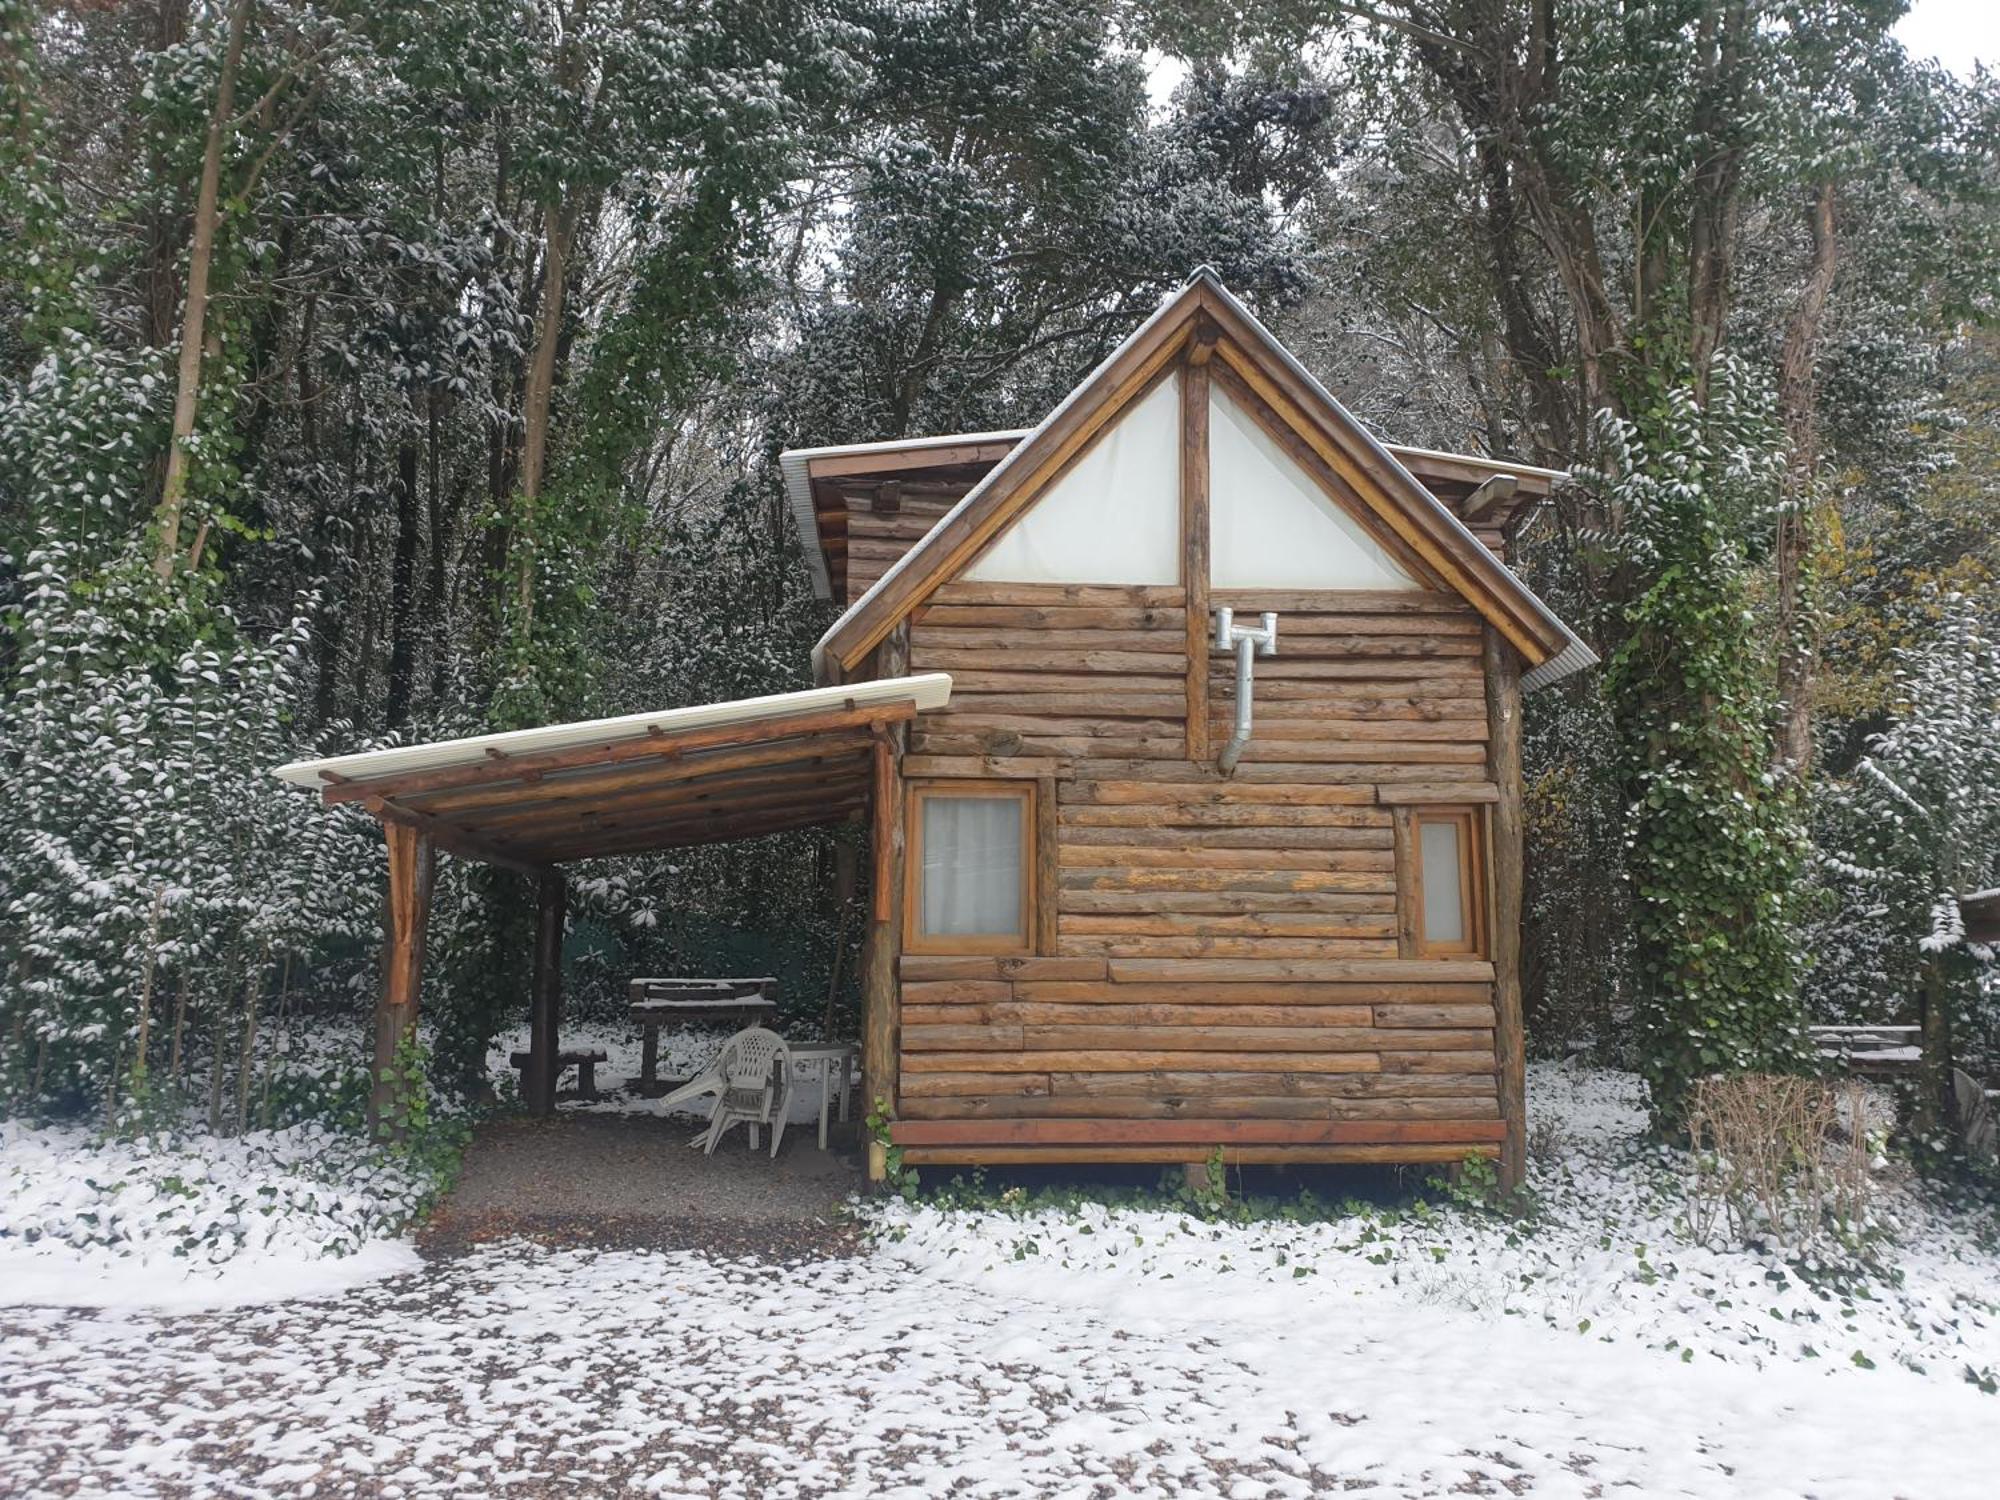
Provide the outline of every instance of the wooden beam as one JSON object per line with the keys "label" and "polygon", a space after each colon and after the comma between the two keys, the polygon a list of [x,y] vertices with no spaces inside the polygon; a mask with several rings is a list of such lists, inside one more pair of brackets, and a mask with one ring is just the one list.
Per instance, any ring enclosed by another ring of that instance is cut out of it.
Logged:
{"label": "wooden beam", "polygon": [[1307,1120],[1251,1119],[1015,1118],[998,1117],[966,1120],[899,1121],[890,1130],[893,1142],[905,1145],[1139,1145],[1162,1144],[1221,1145],[1319,1145],[1494,1142],[1500,1139],[1501,1122],[1492,1120]]}
{"label": "wooden beam", "polygon": [[551,841],[534,847],[535,856],[545,864],[565,864],[588,859],[642,854],[764,836],[807,828],[857,821],[865,812],[866,796],[833,803],[819,802],[769,810],[756,818],[683,821],[645,828],[609,831],[594,836],[582,835],[564,842]]}
{"label": "wooden beam", "polygon": [[1488,510],[1512,500],[1519,487],[1519,478],[1511,473],[1496,473],[1483,480],[1466,499],[1460,508],[1461,518],[1469,523],[1480,519]]}
{"label": "wooden beam", "polygon": [[866,789],[867,775],[864,765],[838,774],[763,786],[742,785],[731,789],[730,795],[646,800],[604,804],[567,811],[551,809],[531,818],[471,824],[481,837],[506,851],[545,840],[711,818],[731,819],[783,806],[850,797]]}
{"label": "wooden beam", "polygon": [[1484,673],[1489,706],[1489,773],[1499,792],[1491,811],[1491,953],[1495,976],[1496,1025],[1494,1035],[1501,1113],[1506,1129],[1501,1158],[1501,1182],[1510,1189],[1521,1185],[1526,1169],[1525,1032],[1520,968],[1524,843],[1520,658],[1495,630],[1489,629],[1485,636]]}
{"label": "wooden beam", "polygon": [[1053,775],[1038,778],[1034,799],[1035,815],[1033,859],[1034,863],[1033,896],[1033,935],[1035,955],[1047,957],[1057,954],[1060,932],[1060,866],[1059,783]]}
{"label": "wooden beam", "polygon": [[[1205,1161],[1215,1147],[1213,1143],[1192,1145],[1010,1146],[940,1146],[907,1148],[903,1159],[910,1166],[1117,1163],[1167,1164]],[[1379,1164],[1456,1163],[1468,1155],[1495,1157],[1499,1148],[1489,1143],[1451,1144],[1269,1145],[1221,1146],[1224,1165],[1277,1164]]]}
{"label": "wooden beam", "polygon": [[444,824],[434,817],[373,796],[364,800],[364,807],[387,827],[396,826],[420,834],[429,844],[458,856],[473,859],[527,875],[539,874],[539,866],[492,847],[476,837]]}
{"label": "wooden beam", "polygon": [[615,767],[543,776],[532,782],[491,786],[476,786],[442,793],[405,794],[401,805],[448,820],[454,813],[467,808],[531,808],[542,805],[572,804],[637,788],[669,785],[695,787],[726,781],[742,772],[811,764],[827,758],[865,751],[870,742],[866,730],[736,749],[726,749],[670,759],[644,760]]}
{"label": "wooden beam", "polygon": [[930,469],[996,463],[1014,449],[1018,440],[995,441],[901,448],[885,448],[870,452],[829,455],[808,460],[808,474],[813,481],[873,474],[900,473]]}
{"label": "wooden beam", "polygon": [[1210,755],[1209,671],[1210,511],[1210,361],[1215,335],[1213,325],[1204,321],[1197,329],[1181,378],[1181,480],[1182,580],[1185,593],[1185,752],[1190,760],[1206,762]]}
{"label": "wooden beam", "polygon": [[404,1045],[413,1035],[416,1022],[428,920],[435,873],[435,853],[432,841],[417,829],[403,822],[384,821],[388,874],[381,986],[376,1009],[369,1114],[371,1126],[378,1135],[400,1139],[409,1107],[408,1082],[403,1076]]}
{"label": "wooden beam", "polygon": [[513,755],[502,765],[482,756],[477,762],[326,786],[321,795],[328,805],[374,797],[397,798],[446,790],[520,780],[557,771],[661,757],[671,757],[722,746],[756,744],[907,720],[916,713],[913,700],[778,716],[768,719],[711,725],[674,733],[649,734],[532,755]]}
{"label": "wooden beam", "polygon": [[537,878],[537,918],[531,989],[530,1044],[528,1065],[523,1071],[523,1092],[531,1112],[544,1117],[553,1113],[558,1071],[562,949],[567,901],[566,881],[560,873],[547,869]]}
{"label": "wooden beam", "polygon": [[895,824],[894,804],[898,795],[896,780],[894,747],[886,731],[878,731],[873,749],[872,898],[871,920],[877,924],[887,923],[893,915],[890,887],[895,879],[892,844]]}
{"label": "wooden beam", "polygon": [[[900,760],[904,749],[901,730],[891,730],[885,759],[877,762],[878,802],[872,877],[876,886],[862,961],[862,1051],[864,1115],[875,1110],[878,1099],[893,1117],[896,1107],[899,1071],[899,992],[898,963],[903,917],[902,870],[905,854],[904,799]],[[877,676],[900,676],[908,669],[908,624],[898,624],[877,651],[875,661]],[[868,1180],[878,1184],[886,1178],[886,1156],[880,1142],[868,1141]],[[879,797],[885,761],[889,796]]]}

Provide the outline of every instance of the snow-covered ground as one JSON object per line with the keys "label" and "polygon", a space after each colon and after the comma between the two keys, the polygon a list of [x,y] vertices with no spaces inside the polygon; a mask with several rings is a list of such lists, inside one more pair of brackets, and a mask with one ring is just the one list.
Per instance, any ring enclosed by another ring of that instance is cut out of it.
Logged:
{"label": "snow-covered ground", "polygon": [[2000,1470],[2000,1400],[1967,1377],[2000,1369],[2000,1256],[1974,1220],[1943,1213],[1903,1186],[1885,1189],[1900,1274],[1836,1291],[1743,1252],[1696,1249],[1677,1233],[1669,1162],[1637,1145],[1637,1087],[1620,1075],[1548,1067],[1530,1081],[1536,1114],[1555,1121],[1534,1171],[1543,1211],[1525,1226],[1448,1208],[1343,1211],[1291,1220],[1217,1224],[1165,1209],[871,1206],[875,1243],[863,1255],[787,1267],[675,1252],[560,1250],[508,1242],[321,1298],[201,1314],[0,1308],[0,1492],[347,1494],[608,1493],[687,1495],[1427,1496],[1445,1494],[1985,1498]]}
{"label": "snow-covered ground", "polygon": [[1831,1262],[1799,1272],[1775,1256],[1691,1245],[1678,1222],[1684,1203],[1676,1154],[1643,1145],[1644,1107],[1637,1078],[1604,1070],[1536,1064],[1527,1093],[1545,1139],[1530,1174],[1540,1210],[1525,1222],[1418,1204],[1386,1212],[1355,1203],[1329,1217],[1233,1224],[1084,1204],[1069,1210],[972,1215],[898,1203],[873,1211],[891,1251],[926,1271],[975,1264],[987,1278],[1071,1285],[1080,1274],[1151,1283],[1204,1280],[1259,1289],[1252,1294],[1340,1318],[1357,1299],[1462,1313],[1491,1326],[1510,1319],[1562,1332],[1578,1343],[1635,1343],[1682,1359],[1831,1373],[1893,1364],[1949,1384],[2000,1380],[2000,1216],[1973,1218],[1940,1210],[1904,1178],[1881,1186],[1877,1208],[1895,1237],[1878,1252],[1894,1274],[1853,1277]]}
{"label": "snow-covered ground", "polygon": [[107,1141],[82,1126],[33,1128],[0,1120],[0,1304],[183,1307],[222,1306],[334,1291],[421,1264],[402,1233],[422,1207],[430,1185],[407,1166],[344,1134],[311,1124],[220,1139],[203,1133]]}

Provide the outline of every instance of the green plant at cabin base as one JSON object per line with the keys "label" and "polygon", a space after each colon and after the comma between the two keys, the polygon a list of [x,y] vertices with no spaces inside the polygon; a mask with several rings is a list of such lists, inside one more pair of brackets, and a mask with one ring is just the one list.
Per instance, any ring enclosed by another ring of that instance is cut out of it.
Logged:
{"label": "green plant at cabin base", "polygon": [[903,1149],[891,1143],[890,1128],[894,1117],[887,1100],[878,1094],[864,1123],[870,1140],[882,1148],[885,1164],[884,1187],[888,1191],[903,1199],[913,1199],[917,1194],[920,1184],[917,1169],[906,1164]]}
{"label": "green plant at cabin base", "polygon": [[1540,1204],[1532,1189],[1525,1184],[1510,1190],[1501,1183],[1497,1159],[1469,1151],[1450,1173],[1429,1176],[1427,1185],[1456,1205],[1467,1210],[1524,1220],[1532,1218],[1539,1210]]}
{"label": "green plant at cabin base", "polygon": [[1208,1219],[1225,1216],[1231,1203],[1226,1164],[1222,1145],[1216,1144],[1197,1170],[1169,1174],[1165,1188],[1174,1196],[1183,1200]]}
{"label": "green plant at cabin base", "polygon": [[464,1113],[441,1109],[432,1085],[429,1052],[412,1030],[399,1043],[390,1065],[382,1070],[381,1081],[391,1085],[392,1110],[376,1127],[380,1148],[407,1167],[429,1185],[417,1216],[427,1213],[455,1181],[470,1134],[470,1118]]}

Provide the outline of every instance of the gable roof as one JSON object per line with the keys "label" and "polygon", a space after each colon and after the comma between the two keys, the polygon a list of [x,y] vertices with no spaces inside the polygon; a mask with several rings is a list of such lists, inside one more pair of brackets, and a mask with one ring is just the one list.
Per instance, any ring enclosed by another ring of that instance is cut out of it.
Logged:
{"label": "gable roof", "polygon": [[1316,380],[1205,267],[1119,346],[832,625],[813,650],[816,675],[852,668],[901,621],[958,572],[1032,501],[1041,486],[1087,448],[1129,401],[1176,361],[1198,333],[1237,378],[1297,433],[1324,463],[1447,587],[1459,593],[1522,653],[1524,689],[1538,688],[1595,662],[1596,655]]}
{"label": "gable roof", "polygon": [[[786,499],[817,598],[834,599],[839,583],[838,560],[847,538],[842,513],[827,508],[844,482],[873,483],[886,479],[962,472],[968,468],[990,469],[1033,431],[1018,428],[816,446],[781,451],[779,461]],[[1477,518],[1478,525],[1497,529],[1570,478],[1566,471],[1486,455],[1438,450],[1388,442],[1383,445],[1421,484],[1469,523],[1473,519],[1460,507],[1483,482],[1503,476],[1516,482],[1511,492],[1494,496]]]}

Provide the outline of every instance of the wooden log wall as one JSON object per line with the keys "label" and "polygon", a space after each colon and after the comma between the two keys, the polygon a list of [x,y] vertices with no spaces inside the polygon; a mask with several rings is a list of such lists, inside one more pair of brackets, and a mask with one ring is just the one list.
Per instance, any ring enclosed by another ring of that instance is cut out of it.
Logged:
{"label": "wooden log wall", "polygon": [[876,582],[884,572],[930,530],[971,487],[971,481],[910,479],[897,482],[893,501],[885,501],[878,485],[846,493],[845,603],[851,603]]}
{"label": "wooden log wall", "polygon": [[[1055,806],[1041,817],[1056,846],[1034,953],[1013,958],[903,955],[897,1139],[912,1162],[1201,1161],[1218,1145],[1234,1161],[1457,1161],[1469,1152],[1496,1154],[1503,1134],[1496,1062],[1494,968],[1488,961],[1399,958],[1394,818],[1408,804],[1491,804],[1482,622],[1458,599],[1434,594],[1220,592],[1213,603],[1280,613],[1278,656],[1256,662],[1254,737],[1234,778],[1187,754],[1187,623],[1178,589],[955,583],[942,588],[911,628],[909,669],[954,674],[952,702],[912,725],[905,777],[1032,777]],[[1234,715],[1233,659],[1216,652],[1209,661],[1210,745],[1226,742]]]}

